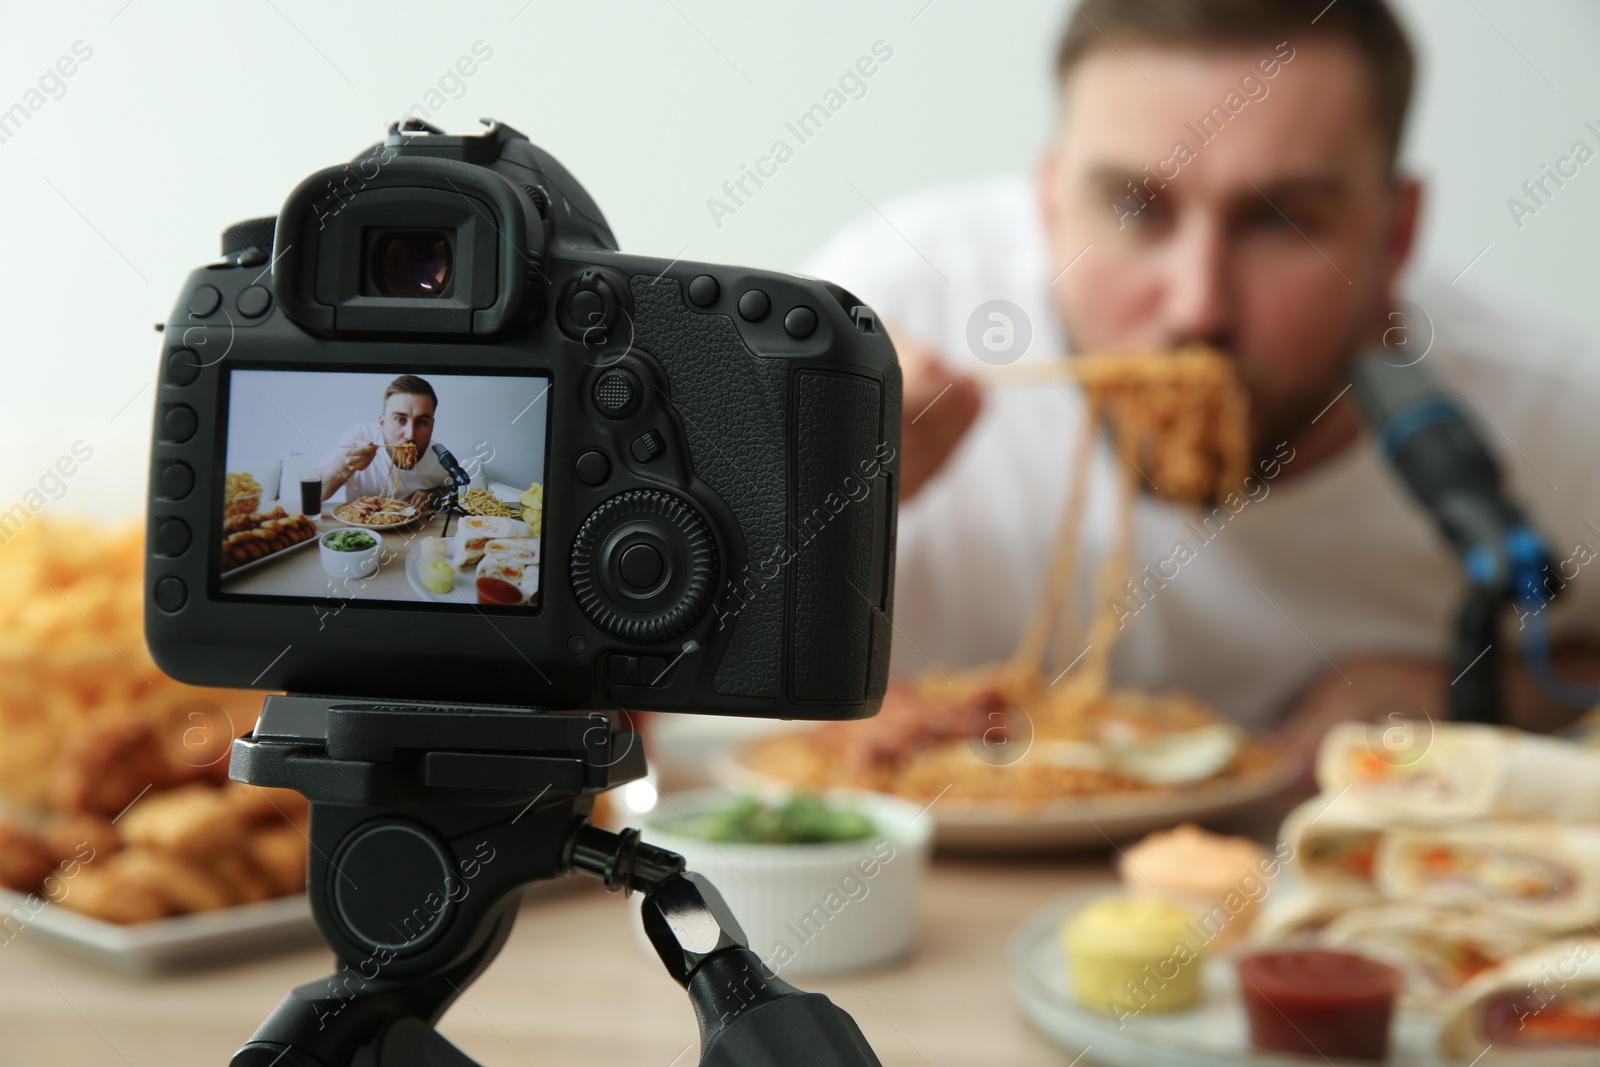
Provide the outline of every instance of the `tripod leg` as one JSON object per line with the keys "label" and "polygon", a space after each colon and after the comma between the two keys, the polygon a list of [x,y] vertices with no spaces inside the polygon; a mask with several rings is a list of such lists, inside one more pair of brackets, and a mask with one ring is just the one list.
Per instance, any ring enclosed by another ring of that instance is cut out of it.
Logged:
{"label": "tripod leg", "polygon": [[[487,920],[494,928],[475,953],[448,970],[417,979],[393,981],[381,978],[383,961],[375,956],[353,966],[347,963],[324,981],[294,988],[230,1062],[232,1067],[341,1067],[361,1062],[392,1067],[390,1059],[375,1058],[386,1048],[406,1048],[405,1057],[397,1064],[436,1067],[471,1066],[472,1062],[442,1038],[422,1046],[393,1036],[412,1032],[413,1027],[395,1028],[390,1025],[400,1020],[415,1020],[431,1033],[431,1027],[458,996],[489,965],[503,947],[514,924],[519,898],[512,896]],[[427,1048],[435,1048],[441,1058],[415,1059]]]}

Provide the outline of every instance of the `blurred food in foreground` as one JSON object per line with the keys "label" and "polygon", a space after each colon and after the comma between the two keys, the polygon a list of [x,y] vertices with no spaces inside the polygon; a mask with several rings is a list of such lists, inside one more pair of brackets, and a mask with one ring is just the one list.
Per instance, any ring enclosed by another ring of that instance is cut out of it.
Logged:
{"label": "blurred food in foreground", "polygon": [[230,783],[226,776],[231,741],[253,723],[262,697],[258,693],[186,686],[164,675],[148,656],[143,635],[143,535],[138,527],[36,519],[0,546],[0,576],[8,595],[0,603],[0,799],[10,814],[0,826],[0,885],[103,919],[127,923],[228,906],[302,891],[306,860],[305,803],[297,794]]}
{"label": "blurred food in foreground", "polygon": [[1402,1005],[1444,1017],[1443,1051],[1467,1061],[1486,1054],[1536,1064],[1541,1056],[1600,1055],[1600,940],[1600,751],[1572,741],[1486,725],[1391,721],[1381,726],[1355,722],[1338,726],[1325,738],[1317,760],[1319,794],[1291,813],[1283,825],[1281,851],[1294,850],[1301,882],[1268,903],[1254,939],[1359,951],[1400,968]]}

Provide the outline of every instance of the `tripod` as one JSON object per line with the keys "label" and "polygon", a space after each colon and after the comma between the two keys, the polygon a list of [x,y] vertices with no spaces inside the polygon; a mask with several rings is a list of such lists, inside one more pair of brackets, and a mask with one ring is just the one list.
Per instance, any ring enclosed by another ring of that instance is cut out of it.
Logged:
{"label": "tripod", "polygon": [[341,962],[333,976],[293,989],[230,1061],[236,1067],[477,1067],[432,1028],[447,1008],[495,958],[510,934],[523,885],[578,872],[599,878],[610,891],[642,892],[645,930],[671,976],[686,989],[699,1021],[703,1067],[876,1067],[878,1061],[852,1018],[822,995],[799,992],[764,967],[716,889],[675,854],[640,842],[637,830],[612,833],[588,822],[596,794],[644,775],[641,738],[604,713],[564,713],[500,706],[447,707],[353,702],[306,696],[269,696],[254,732],[235,742],[230,773],[239,782],[296,789],[311,801],[308,893],[319,932]]}

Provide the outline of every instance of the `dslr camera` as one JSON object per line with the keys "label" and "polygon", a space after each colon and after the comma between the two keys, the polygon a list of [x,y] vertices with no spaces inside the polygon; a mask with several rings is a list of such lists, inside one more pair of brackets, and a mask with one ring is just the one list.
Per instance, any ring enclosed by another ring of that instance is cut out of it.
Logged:
{"label": "dslr camera", "polygon": [[347,164],[317,172],[294,189],[276,218],[245,221],[224,233],[222,259],[191,272],[164,327],[149,482],[146,635],[160,667],[188,683],[391,701],[706,712],[799,719],[849,719],[873,715],[887,686],[901,385],[893,347],[869,308],[828,282],[736,267],[622,254],[597,203],[559,162],[512,128],[488,121],[483,133],[454,137],[412,121]]}

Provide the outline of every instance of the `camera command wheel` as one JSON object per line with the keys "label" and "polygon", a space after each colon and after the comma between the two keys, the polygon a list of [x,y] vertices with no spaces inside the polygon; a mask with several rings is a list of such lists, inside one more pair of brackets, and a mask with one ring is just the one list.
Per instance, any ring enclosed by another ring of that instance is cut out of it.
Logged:
{"label": "camera command wheel", "polygon": [[318,929],[340,962],[333,976],[295,988],[232,1059],[232,1067],[474,1067],[474,1062],[432,1029],[447,1008],[494,959],[510,934],[524,885],[580,872],[601,880],[611,891],[642,892],[644,929],[670,975],[687,990],[701,1030],[702,1067],[761,1064],[773,1067],[865,1067],[879,1063],[852,1018],[821,995],[798,991],[765,968],[717,890],[675,854],[641,842],[636,829],[614,834],[587,821],[597,794],[644,774],[641,738],[605,713],[555,713],[530,708],[363,703],[305,696],[271,696],[252,734],[235,741],[230,775],[250,784],[296,789],[311,801],[308,893]]}

